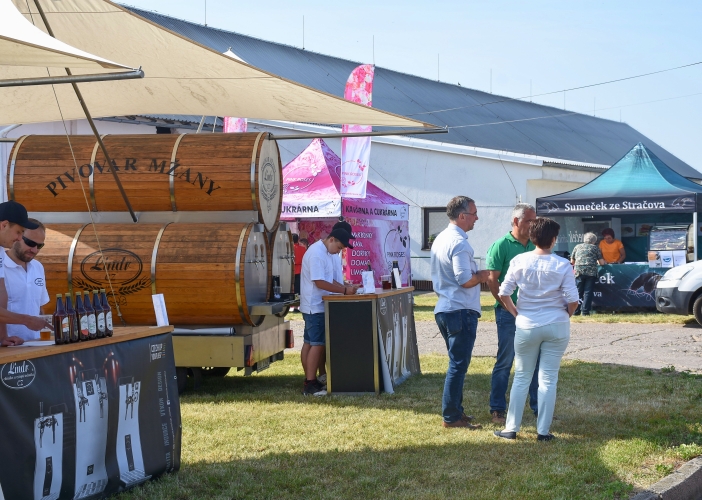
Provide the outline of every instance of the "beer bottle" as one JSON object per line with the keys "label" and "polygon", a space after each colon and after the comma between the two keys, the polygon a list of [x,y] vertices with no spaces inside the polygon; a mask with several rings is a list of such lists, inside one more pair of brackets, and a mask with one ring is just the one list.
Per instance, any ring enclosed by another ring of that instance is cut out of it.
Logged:
{"label": "beer bottle", "polygon": [[97,328],[97,338],[105,338],[105,314],[102,307],[98,290],[93,290],[93,307],[95,311],[96,316]]}
{"label": "beer bottle", "polygon": [[101,304],[103,308],[105,315],[105,333],[107,337],[113,337],[113,329],[112,314],[111,307],[107,299],[105,289],[100,289],[101,297]]}
{"label": "beer bottle", "polygon": [[79,329],[79,337],[80,341],[85,341],[89,340],[88,318],[86,309],[84,307],[82,298],[80,292],[76,292],[76,303],[75,308],[77,317],[77,321]]}
{"label": "beer bottle", "polygon": [[91,303],[90,292],[88,291],[84,291],[84,306],[87,315],[89,336],[90,340],[97,338],[97,331],[96,314]]}
{"label": "beer bottle", "polygon": [[70,329],[69,336],[69,342],[74,343],[80,341],[79,332],[79,327],[75,310],[72,303],[72,294],[68,293],[65,294],[66,304],[66,312],[68,316],[69,320]]}
{"label": "beer bottle", "polygon": [[59,345],[66,344],[69,342],[70,326],[68,316],[64,307],[62,299],[62,294],[56,294],[56,308],[53,317],[53,326],[55,338],[55,343]]}

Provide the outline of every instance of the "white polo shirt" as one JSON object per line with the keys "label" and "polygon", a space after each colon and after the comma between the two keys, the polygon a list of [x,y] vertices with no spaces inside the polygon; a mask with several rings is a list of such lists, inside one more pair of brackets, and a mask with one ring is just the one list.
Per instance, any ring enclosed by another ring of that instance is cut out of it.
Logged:
{"label": "white polo shirt", "polygon": [[0,251],[0,279],[4,279],[5,275],[4,272],[3,257],[5,256],[5,252],[4,251]]}
{"label": "white polo shirt", "polygon": [[338,261],[327,250],[322,240],[319,240],[309,247],[303,258],[301,273],[300,306],[300,311],[306,314],[324,313],[324,306],[322,297],[331,293],[321,289],[315,285],[314,281],[319,280],[323,280],[332,283],[337,275],[336,269],[338,265]]}
{"label": "white polo shirt", "polygon": [[[44,268],[40,262],[33,260],[27,263],[27,270],[17,264],[4,252],[0,252],[3,258],[5,285],[8,296],[8,311],[35,316],[40,315],[40,307],[49,302],[49,296],[46,287]],[[39,339],[39,332],[30,330],[25,325],[15,325],[7,324],[7,336],[18,336],[25,340]]]}

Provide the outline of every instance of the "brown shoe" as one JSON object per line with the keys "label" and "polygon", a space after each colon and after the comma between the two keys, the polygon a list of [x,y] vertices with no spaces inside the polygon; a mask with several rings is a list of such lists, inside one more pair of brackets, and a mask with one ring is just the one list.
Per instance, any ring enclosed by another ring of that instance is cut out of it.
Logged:
{"label": "brown shoe", "polygon": [[492,421],[492,423],[499,425],[504,425],[506,422],[506,416],[504,411],[491,411]]}
{"label": "brown shoe", "polygon": [[461,420],[469,422],[471,422],[474,420],[474,416],[470,415],[466,415],[464,411],[461,416]]}
{"label": "brown shoe", "polygon": [[442,423],[443,428],[466,428],[470,430],[475,430],[483,428],[480,424],[471,424],[466,420],[460,419],[454,422],[448,423],[444,421]]}

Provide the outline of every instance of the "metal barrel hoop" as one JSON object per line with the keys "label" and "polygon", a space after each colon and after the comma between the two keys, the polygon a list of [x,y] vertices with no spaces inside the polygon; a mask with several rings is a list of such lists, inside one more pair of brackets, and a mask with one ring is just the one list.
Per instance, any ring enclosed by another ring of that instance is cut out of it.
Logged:
{"label": "metal barrel hoop", "polygon": [[151,278],[151,282],[152,294],[157,294],[156,281],[156,266],[158,250],[162,237],[166,229],[171,223],[167,223],[160,229],[154,244],[154,247],[152,252],[150,268]]}
{"label": "metal barrel hoop", "polygon": [[[96,141],[95,145],[94,145],[90,161],[91,169],[89,177],[89,188],[91,211],[97,212],[98,210],[96,205],[96,201],[94,188],[94,184],[95,162],[96,158],[100,145],[98,141]],[[108,135],[101,135],[101,140]]]}
{"label": "metal barrel hoop", "polygon": [[[256,192],[257,185],[256,178],[256,168],[259,144],[262,137],[268,134],[267,132],[260,132],[256,137],[254,145],[252,154],[251,167],[251,174],[250,178],[251,188],[252,203],[253,211],[256,212],[258,211],[257,204],[258,202]],[[264,222],[262,221],[256,221],[259,222]]]}
{"label": "metal barrel hoop", "polygon": [[9,199],[15,202],[14,184],[14,180],[16,159],[23,142],[29,136],[25,135],[20,138],[15,144],[12,154],[12,156],[10,164],[9,181],[8,185],[9,189]]}
{"label": "metal barrel hoop", "polygon": [[[175,177],[174,172],[169,173],[169,187],[171,206],[173,212],[177,212],[177,208],[175,194]],[[169,171],[172,169],[175,164],[176,160],[177,152],[179,145],[181,141],[187,134],[183,133],[176,140],[174,144],[171,157],[171,161]]]}
{"label": "metal barrel hoop", "polygon": [[73,295],[72,277],[73,269],[73,261],[78,241],[82,232],[89,224],[85,224],[78,229],[74,237],[70,247],[69,252],[67,266],[67,272],[68,290],[70,295]]}

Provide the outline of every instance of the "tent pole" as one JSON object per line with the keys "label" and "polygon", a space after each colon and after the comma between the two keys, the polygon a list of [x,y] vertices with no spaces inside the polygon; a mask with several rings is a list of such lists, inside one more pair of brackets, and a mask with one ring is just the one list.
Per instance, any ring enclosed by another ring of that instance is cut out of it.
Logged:
{"label": "tent pole", "polygon": [[307,133],[287,135],[275,135],[271,134],[271,138],[277,141],[284,140],[310,139],[319,138],[332,138],[355,137],[384,136],[406,135],[425,134],[431,134],[448,133],[450,129],[446,128],[409,129],[408,130],[390,131],[364,132],[342,133]]}
{"label": "tent pole", "polygon": [[123,80],[130,79],[143,78],[144,74],[140,68],[136,70],[114,73],[109,73],[65,76],[49,77],[27,78],[0,80],[0,87],[10,87],[40,85],[74,83]]}
{"label": "tent pole", "polygon": [[[88,109],[80,92],[76,83],[72,82],[71,84],[96,139],[105,157],[106,162],[112,174],[133,221],[137,222],[137,218],[130,203],[114,167],[115,166],[99,134]],[[40,5],[39,0],[33,0],[47,30],[48,34],[54,38],[56,38],[50,26],[43,10]],[[69,68],[65,68],[67,75],[73,76]]]}
{"label": "tent pole", "polygon": [[697,262],[698,258],[698,214],[696,210],[693,214],[693,261]]}

